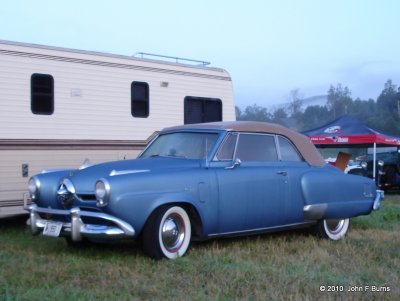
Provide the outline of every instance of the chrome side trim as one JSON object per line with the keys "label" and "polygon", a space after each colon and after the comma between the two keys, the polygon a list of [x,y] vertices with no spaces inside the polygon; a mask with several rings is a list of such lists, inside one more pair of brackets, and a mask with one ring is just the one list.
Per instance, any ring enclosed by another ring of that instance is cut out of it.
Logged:
{"label": "chrome side trim", "polygon": [[[70,223],[64,222],[62,224],[62,230],[61,234],[64,236],[70,236],[73,241],[80,241],[83,237],[104,238],[131,238],[135,236],[135,231],[131,225],[120,219],[108,214],[98,212],[82,211],[77,207],[75,207],[69,210],[64,210],[38,207],[35,203],[24,208],[30,212],[30,217],[27,223],[30,226],[32,234],[36,235],[42,232],[47,222],[52,220],[42,219],[39,214],[39,213],[68,216],[72,217]],[[112,223],[116,226],[110,226],[91,224],[85,224],[80,217],[91,217],[101,219]]]}
{"label": "chrome side trim", "polygon": [[65,171],[72,170],[70,169],[43,169],[45,170],[41,170],[40,174],[44,174],[56,172]]}
{"label": "chrome side trim", "polygon": [[243,235],[255,233],[272,232],[279,230],[291,229],[298,228],[298,227],[311,225],[316,223],[313,221],[306,221],[308,222],[295,223],[286,225],[269,227],[253,229],[249,230],[228,232],[218,233],[209,234],[208,237],[229,236]]}
{"label": "chrome side trim", "polygon": [[324,204],[318,204],[308,205],[304,206],[303,211],[305,220],[319,220],[323,217],[328,206],[326,203],[322,203]]}
{"label": "chrome side trim", "polygon": [[137,173],[141,173],[150,172],[150,170],[117,170],[119,171],[115,170],[112,170],[109,175],[110,176],[115,176],[129,174]]}

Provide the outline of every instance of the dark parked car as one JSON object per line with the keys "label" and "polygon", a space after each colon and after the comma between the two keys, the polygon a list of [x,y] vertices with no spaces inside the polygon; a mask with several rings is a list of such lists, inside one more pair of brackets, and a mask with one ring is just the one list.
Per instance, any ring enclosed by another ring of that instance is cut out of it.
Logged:
{"label": "dark parked car", "polygon": [[84,239],[132,239],[140,237],[145,251],[153,258],[176,258],[185,254],[191,241],[223,236],[245,235],[313,225],[321,236],[334,240],[340,239],[347,233],[351,217],[368,214],[379,207],[383,195],[370,178],[345,174],[338,169],[325,163],[319,153],[307,137],[278,125],[258,122],[220,122],[180,126],[164,129],[135,160],[111,162],[82,167],[76,170],[66,170],[40,173],[29,180],[29,190],[33,204],[26,208],[30,213],[29,223],[33,234],[42,233],[49,236],[64,236],[69,242],[76,243]]}

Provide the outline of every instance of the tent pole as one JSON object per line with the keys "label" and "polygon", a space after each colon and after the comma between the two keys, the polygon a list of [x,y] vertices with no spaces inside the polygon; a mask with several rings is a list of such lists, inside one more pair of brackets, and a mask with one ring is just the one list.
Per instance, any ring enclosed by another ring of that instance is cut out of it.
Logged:
{"label": "tent pole", "polygon": [[376,143],[374,143],[373,146],[373,178],[375,181],[376,175]]}

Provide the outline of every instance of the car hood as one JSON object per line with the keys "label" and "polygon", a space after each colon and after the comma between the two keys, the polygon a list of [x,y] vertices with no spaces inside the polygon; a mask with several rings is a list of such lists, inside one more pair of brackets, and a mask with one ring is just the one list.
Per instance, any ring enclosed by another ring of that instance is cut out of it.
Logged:
{"label": "car hood", "polygon": [[184,169],[200,167],[200,160],[191,160],[179,158],[161,157],[151,158],[128,160],[109,162],[93,165],[81,168],[74,171],[70,172],[68,177],[74,185],[75,189],[78,193],[93,193],[94,187],[97,180],[111,176],[115,176],[129,174],[152,173],[161,172],[171,172]]}

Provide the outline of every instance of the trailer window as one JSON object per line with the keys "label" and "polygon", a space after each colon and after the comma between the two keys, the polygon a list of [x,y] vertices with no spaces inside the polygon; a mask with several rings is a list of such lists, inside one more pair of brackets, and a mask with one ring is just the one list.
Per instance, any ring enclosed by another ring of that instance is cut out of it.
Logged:
{"label": "trailer window", "polygon": [[47,74],[32,74],[31,79],[31,110],[33,114],[45,115],[49,115],[53,114],[54,110],[54,80],[52,76]]}
{"label": "trailer window", "polygon": [[149,86],[147,83],[143,82],[132,82],[131,87],[131,113],[133,117],[146,118],[149,116]]}
{"label": "trailer window", "polygon": [[207,122],[222,121],[222,103],[221,99],[188,96],[184,100],[184,124],[202,123]]}

